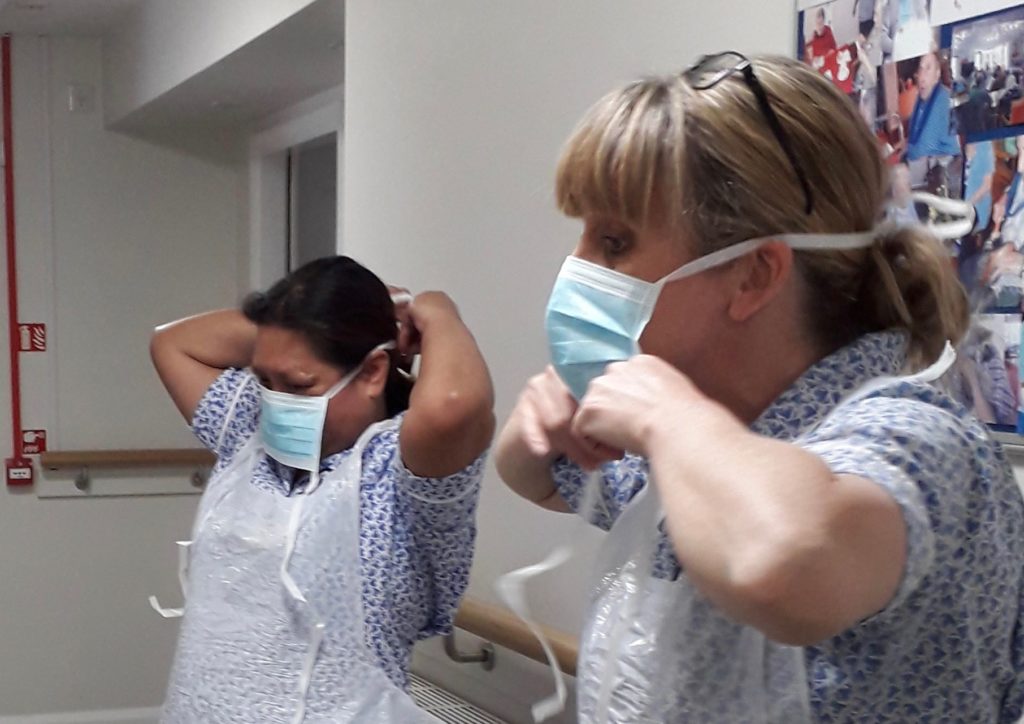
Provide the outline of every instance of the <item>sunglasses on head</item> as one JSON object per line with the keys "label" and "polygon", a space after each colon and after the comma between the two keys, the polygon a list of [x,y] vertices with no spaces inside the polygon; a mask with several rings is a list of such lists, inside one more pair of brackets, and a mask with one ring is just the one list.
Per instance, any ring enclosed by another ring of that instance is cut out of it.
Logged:
{"label": "sunglasses on head", "polygon": [[705,90],[710,89],[735,73],[740,73],[745,83],[753,93],[769,126],[790,163],[805,196],[805,213],[810,214],[813,210],[813,199],[809,183],[793,151],[786,134],[777,116],[771,107],[767,94],[755,74],[751,62],[743,55],[734,51],[726,51],[716,54],[703,56],[691,67],[683,73],[683,77],[694,90]]}

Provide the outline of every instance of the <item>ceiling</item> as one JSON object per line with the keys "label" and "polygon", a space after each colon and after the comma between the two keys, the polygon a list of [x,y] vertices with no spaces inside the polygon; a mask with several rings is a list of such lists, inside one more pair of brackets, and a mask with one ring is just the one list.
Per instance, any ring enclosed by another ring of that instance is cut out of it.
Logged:
{"label": "ceiling", "polygon": [[118,25],[129,11],[144,0],[0,0],[0,33],[10,33],[36,35],[102,36]]}
{"label": "ceiling", "polygon": [[280,111],[342,84],[344,79],[344,0],[317,0],[251,42],[113,124],[112,129],[186,148],[199,145],[205,155],[236,159],[245,154],[246,133],[259,127],[262,121]]}
{"label": "ceiling", "polygon": [[[278,112],[344,82],[344,0],[317,0],[244,46],[114,123],[110,128],[207,156],[235,159],[244,156],[247,133]],[[115,32],[122,21],[146,0],[0,0],[0,33],[58,36],[104,36]]]}

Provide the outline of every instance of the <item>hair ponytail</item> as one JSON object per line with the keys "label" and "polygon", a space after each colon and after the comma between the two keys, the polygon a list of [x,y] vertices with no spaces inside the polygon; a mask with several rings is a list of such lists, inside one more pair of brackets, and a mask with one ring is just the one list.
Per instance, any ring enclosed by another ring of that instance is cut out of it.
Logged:
{"label": "hair ponytail", "polygon": [[956,276],[948,254],[940,241],[921,226],[882,226],[874,245],[869,251],[872,263],[865,265],[861,294],[865,327],[871,329],[905,328],[910,334],[909,361],[915,366],[922,366],[935,360],[941,352],[947,339],[955,345],[963,338],[969,324],[969,306],[966,293]]}

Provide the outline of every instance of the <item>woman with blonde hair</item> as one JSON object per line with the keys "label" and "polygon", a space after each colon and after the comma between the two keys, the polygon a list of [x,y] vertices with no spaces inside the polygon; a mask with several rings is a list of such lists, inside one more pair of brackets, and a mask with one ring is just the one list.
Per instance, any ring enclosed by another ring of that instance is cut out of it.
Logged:
{"label": "woman with blonde hair", "polygon": [[583,637],[577,687],[581,722],[1012,722],[1020,718],[1024,701],[1024,629],[1020,610],[1024,572],[1024,503],[1002,451],[970,412],[932,383],[949,367],[968,322],[967,301],[941,244],[919,226],[883,224],[888,179],[877,146],[852,104],[826,80],[799,62],[726,53],[706,57],[682,74],[636,81],[607,95],[589,110],[564,147],[555,188],[560,209],[583,222],[582,236],[557,277],[545,318],[553,365],[528,382],[496,445],[497,470],[514,491],[548,509],[578,512],[609,531]]}

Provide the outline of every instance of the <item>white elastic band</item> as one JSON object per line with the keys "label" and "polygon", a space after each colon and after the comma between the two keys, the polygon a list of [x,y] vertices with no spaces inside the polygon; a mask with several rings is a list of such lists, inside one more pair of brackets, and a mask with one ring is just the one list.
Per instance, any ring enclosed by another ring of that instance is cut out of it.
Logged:
{"label": "white elastic band", "polygon": [[[192,541],[177,541],[178,551],[178,580],[183,599],[188,600],[188,577],[189,551]],[[184,607],[178,608],[163,607],[155,595],[151,595],[148,599],[150,606],[163,617],[169,619],[182,617],[184,613]]]}
{"label": "white elastic band", "polygon": [[[280,577],[284,586],[293,599],[307,605],[307,600],[290,573],[289,566],[296,546],[301,515],[305,494],[297,494],[295,502],[289,517],[285,541],[285,549],[280,568]],[[313,473],[310,477],[310,484],[307,488],[307,494],[312,487]]]}
{"label": "white elastic band", "polygon": [[748,240],[732,245],[698,258],[659,280],[659,285],[694,275],[744,255],[771,241],[782,241],[795,250],[818,250],[863,248],[872,245],[877,235],[876,229],[867,232],[807,234],[801,233],[771,235]]}
{"label": "white elastic band", "polygon": [[[298,498],[290,514],[286,533],[285,548],[280,570],[280,578],[285,588],[295,601],[302,603],[307,607],[312,623],[309,646],[305,655],[298,685],[299,700],[293,720],[293,724],[301,724],[305,718],[306,700],[313,672],[325,634],[325,622],[318,612],[309,602],[290,573],[289,566],[296,547],[301,521],[301,514],[305,499],[319,487],[321,479],[319,470],[311,471],[310,481],[305,490]],[[376,432],[379,427],[379,423],[370,426],[362,433],[353,446],[351,455],[360,455],[367,442]],[[377,346],[373,351],[392,348],[395,343],[391,341]],[[361,463],[356,466],[357,476],[357,492],[361,469]]]}
{"label": "white elastic band", "polygon": [[[541,722],[564,711],[567,695],[564,676],[548,640],[530,610],[526,596],[526,582],[564,564],[579,553],[584,535],[572,535],[569,543],[558,546],[540,562],[507,573],[499,577],[495,583],[495,587],[503,601],[525,624],[541,645],[554,680],[555,692],[550,696],[534,703],[530,709],[535,722]],[[600,493],[601,473],[599,468],[590,472],[583,485],[584,494],[579,511],[579,523],[584,527],[589,527],[589,517],[599,501],[604,508],[604,502]]]}
{"label": "white elastic band", "polygon": [[222,448],[223,442],[231,420],[242,393],[247,385],[243,384],[239,386],[234,395],[224,418],[224,421],[214,448],[215,454],[219,455]]}
{"label": "white elastic band", "polygon": [[919,191],[911,192],[911,200],[922,203],[933,209],[942,213],[959,216],[974,216],[974,207],[971,203],[961,199],[950,198],[936,195],[931,193]]}
{"label": "white elastic band", "polygon": [[167,608],[161,606],[156,596],[150,595],[148,599],[150,605],[158,614],[167,619],[178,618],[182,617],[184,614],[184,608]]}
{"label": "white elastic band", "polygon": [[574,555],[573,546],[566,544],[558,547],[540,562],[510,572],[500,577],[495,583],[495,587],[501,597],[509,607],[525,624],[541,645],[546,659],[553,673],[555,684],[555,692],[550,696],[534,703],[530,709],[535,722],[542,722],[564,711],[567,697],[567,691],[563,674],[548,640],[541,630],[533,616],[526,599],[525,588],[526,581],[561,566]]}
{"label": "white elastic band", "polygon": [[305,654],[298,684],[299,699],[292,724],[300,724],[305,717],[306,699],[311,681],[313,671],[325,633],[325,624],[318,612],[309,602],[288,570],[296,546],[303,505],[307,497],[319,485],[319,473],[313,473],[306,491],[298,497],[290,514],[286,535],[285,550],[280,571],[280,578],[289,595],[296,601],[305,605],[312,621],[310,643]]}
{"label": "white elastic band", "polygon": [[957,354],[951,342],[947,340],[942,352],[938,358],[933,364],[917,373],[910,376],[910,379],[919,380],[925,382],[933,382],[943,376],[953,365],[957,357]]}
{"label": "white elastic band", "polygon": [[759,240],[763,243],[775,239],[783,241],[792,248],[798,250],[809,250],[852,249],[868,247],[872,245],[879,233],[877,228],[868,231],[845,233],[804,233],[784,234],[765,237]]}
{"label": "white elastic band", "polygon": [[955,217],[949,221],[925,224],[929,231],[941,239],[948,240],[958,239],[973,231],[976,220],[976,211],[972,203],[959,199],[952,199],[925,192],[913,192],[910,197],[913,201],[921,203],[938,212]]}
{"label": "white elastic band", "polygon": [[397,305],[402,304],[411,304],[414,298],[411,293],[405,292],[399,292],[391,295],[391,299],[393,304]]}

